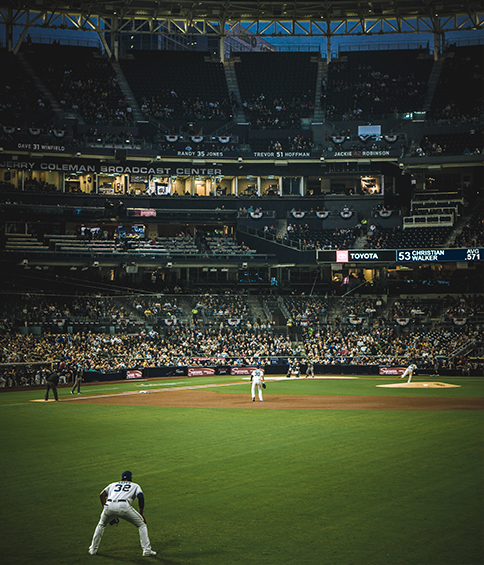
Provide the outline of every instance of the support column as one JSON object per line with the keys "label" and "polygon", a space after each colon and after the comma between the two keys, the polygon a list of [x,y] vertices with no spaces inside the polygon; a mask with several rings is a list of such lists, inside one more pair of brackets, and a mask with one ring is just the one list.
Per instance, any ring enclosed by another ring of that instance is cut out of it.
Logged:
{"label": "support column", "polygon": [[119,59],[119,20],[116,15],[112,20],[112,28],[110,40],[111,40],[111,52],[117,62]]}
{"label": "support column", "polygon": [[331,61],[331,36],[329,33],[326,37],[327,55],[327,63],[328,65]]}
{"label": "support column", "polygon": [[111,58],[113,54],[111,49],[106,40],[104,34],[104,30],[100,29],[96,29],[98,37],[102,44],[109,59]]}
{"label": "support column", "polygon": [[433,58],[435,62],[439,59],[440,47],[440,35],[438,32],[434,32],[433,37]]}
{"label": "support column", "polygon": [[5,38],[7,50],[10,53],[13,49],[13,24],[12,9],[8,7],[5,23]]}
{"label": "support column", "polygon": [[224,63],[225,61],[225,36],[226,35],[222,34],[219,39],[219,57],[221,62]]}

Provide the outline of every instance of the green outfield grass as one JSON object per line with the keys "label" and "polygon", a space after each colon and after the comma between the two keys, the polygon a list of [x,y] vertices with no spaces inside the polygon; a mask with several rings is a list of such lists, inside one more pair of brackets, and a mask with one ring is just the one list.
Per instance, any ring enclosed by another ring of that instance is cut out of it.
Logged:
{"label": "green outfield grass", "polygon": [[[419,377],[413,378],[411,382],[430,382],[434,381],[457,385],[456,388],[432,388],[426,389],[420,388],[383,388],[376,385],[393,384],[401,384],[405,382],[398,378],[378,377],[361,377],[354,379],[346,379],[324,380],[307,378],[291,379],[284,379],[270,382],[271,376],[267,376],[267,387],[265,394],[331,395],[383,396],[440,397],[450,397],[467,398],[484,396],[484,379],[479,377],[469,378],[462,377],[446,378]],[[247,387],[237,385],[215,389],[220,393],[234,393],[249,394],[250,386],[247,378]]]}
{"label": "green outfield grass", "polygon": [[[153,548],[159,554],[150,561],[173,565],[279,564],[376,565],[477,565],[484,562],[483,538],[484,512],[483,412],[449,411],[444,412],[269,410],[269,403],[261,410],[203,409],[82,405],[76,402],[60,403],[30,402],[44,395],[41,390],[0,393],[1,465],[3,484],[1,559],[6,565],[25,563],[61,565],[92,563],[122,564],[148,562],[141,555],[136,528],[126,523],[107,528],[97,557],[86,554],[100,512],[99,491],[128,468],[143,488],[146,498],[146,516]],[[374,385],[397,380],[364,378],[345,381],[283,381],[269,383],[266,394],[374,394],[397,395],[394,389],[379,389]],[[83,386],[84,395],[141,389],[141,385],[167,386],[174,381],[181,386],[240,381],[239,376],[138,383],[120,383]],[[437,379],[463,385],[459,388],[405,391],[405,395],[483,397],[484,379]],[[249,383],[216,389],[221,393],[248,393]],[[61,389],[61,397],[70,396],[69,389]]]}

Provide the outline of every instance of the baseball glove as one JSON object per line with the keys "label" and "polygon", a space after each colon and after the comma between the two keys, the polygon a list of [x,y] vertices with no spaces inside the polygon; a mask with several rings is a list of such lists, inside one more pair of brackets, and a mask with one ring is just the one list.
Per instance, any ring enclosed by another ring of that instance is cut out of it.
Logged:
{"label": "baseball glove", "polygon": [[119,523],[119,519],[117,517],[113,519],[108,523],[111,525],[115,525]]}
{"label": "baseball glove", "polygon": [[262,383],[262,387],[265,389],[266,388],[266,384],[264,383]]}

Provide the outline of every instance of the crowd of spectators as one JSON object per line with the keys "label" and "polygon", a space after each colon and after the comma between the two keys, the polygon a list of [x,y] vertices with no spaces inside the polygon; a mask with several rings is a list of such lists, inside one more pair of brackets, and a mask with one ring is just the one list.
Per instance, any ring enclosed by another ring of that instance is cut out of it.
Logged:
{"label": "crowd of spectators", "polygon": [[293,136],[289,136],[285,139],[261,138],[252,138],[250,141],[252,151],[265,151],[276,152],[280,151],[291,152],[310,152],[314,149],[315,145],[311,138],[306,137],[299,133]]}
{"label": "crowd of spectators", "polygon": [[330,308],[331,298],[321,297],[316,296],[312,297],[289,296],[282,299],[291,319],[299,326],[308,326],[320,323],[326,319]]}
{"label": "crowd of spectators", "polygon": [[429,306],[429,302],[417,298],[413,299],[399,299],[393,302],[393,303],[389,310],[389,318],[415,318],[419,316],[424,316],[429,314],[435,309]]}
{"label": "crowd of spectators", "polygon": [[140,332],[136,334],[110,335],[93,333],[26,335],[11,333],[0,336],[0,350],[2,366],[0,386],[24,386],[42,383],[42,365],[64,361],[66,368],[62,375],[63,382],[69,382],[80,366],[84,371],[115,372],[124,369],[163,366],[200,366],[253,364],[258,361],[268,362],[271,358],[307,357],[322,365],[401,365],[415,360],[420,368],[432,367],[438,357],[442,366],[450,367],[454,353],[462,346],[480,339],[479,330],[470,327],[458,332],[447,330],[402,333],[392,328],[374,328],[349,330],[303,327],[301,342],[295,344],[286,333],[279,333],[270,328],[214,326],[207,328],[180,325],[170,327],[163,336],[153,330]]}
{"label": "crowd of spectators", "polygon": [[470,219],[463,228],[461,233],[457,235],[452,247],[465,248],[477,248],[484,247],[484,218],[482,208],[482,204],[480,209],[476,210]]}
{"label": "crowd of spectators", "polygon": [[[294,325],[299,328],[297,337],[287,328],[280,330],[268,319],[255,318],[245,296],[227,293],[223,295],[202,294],[194,300],[192,312],[184,312],[177,296],[91,297],[56,298],[28,296],[21,301],[4,301],[0,337],[0,387],[41,385],[46,365],[63,360],[66,366],[60,382],[71,382],[76,371],[116,372],[123,369],[157,366],[196,366],[230,364],[249,364],[270,358],[298,356],[311,358],[314,362],[326,365],[401,365],[414,360],[420,368],[433,367],[437,361],[444,368],[463,368],[467,362],[453,354],[462,346],[478,342],[480,338],[480,323],[466,324],[464,320],[484,315],[484,298],[479,295],[449,296],[439,301],[426,301],[422,299],[398,298],[390,304],[387,317],[382,315],[386,305],[379,297],[349,296],[342,299],[325,296],[284,296],[282,302]],[[117,326],[115,334],[97,333],[91,330],[67,333],[62,329],[33,334],[17,333],[24,324],[56,322],[61,319],[103,321]],[[420,317],[439,316],[440,327],[403,328],[384,321],[399,318],[415,318]],[[375,323],[355,326],[347,322],[353,316],[372,318]],[[346,323],[338,319],[328,320],[339,307]],[[459,322],[450,329],[443,323],[455,319]],[[128,320],[140,320],[137,325],[125,325]],[[168,319],[170,324],[155,324]]]}
{"label": "crowd of spectators", "polygon": [[[427,82],[413,72],[400,70],[392,75],[375,67],[379,64],[374,60],[370,63],[361,63],[357,66],[357,70],[353,69],[350,62],[338,62],[330,65],[328,81],[322,83],[322,105],[326,107],[326,118],[331,120],[342,116],[343,121],[361,120],[363,115],[395,114],[412,104],[414,108],[418,108],[422,105],[427,89]],[[401,95],[405,91],[405,98]]]}
{"label": "crowd of spectators", "polygon": [[159,322],[161,319],[168,320],[170,324],[173,323],[177,323],[177,319],[181,317],[184,313],[176,297],[166,297],[161,296],[157,297],[135,297],[129,304],[132,311],[136,312],[137,316],[151,323]]}
{"label": "crowd of spectators", "polygon": [[322,106],[326,108],[327,119],[359,120],[366,116],[375,116],[385,114],[396,114],[412,111],[418,111],[423,105],[428,86],[428,81],[433,62],[422,49],[408,49],[404,50],[366,51],[346,52],[328,65],[328,78],[322,83]]}
{"label": "crowd of spectators", "polygon": [[438,247],[442,245],[453,229],[450,227],[434,227],[403,229],[399,226],[395,226],[390,228],[386,228],[377,223],[371,223],[368,229],[367,239],[364,245],[364,249],[397,249],[427,247]]}
{"label": "crowd of spectators", "polygon": [[251,121],[251,127],[261,129],[297,129],[301,127],[301,115],[308,115],[314,111],[314,104],[309,95],[302,97],[294,95],[290,101],[285,101],[281,98],[276,98],[271,101],[266,99],[265,94],[258,94],[247,100],[244,100],[242,105],[247,118]]}
{"label": "crowd of spectators", "polygon": [[128,125],[133,122],[132,109],[127,98],[122,92],[119,86],[114,68],[108,60],[99,56],[95,49],[60,45],[31,45],[24,50],[24,54],[34,69],[54,95],[63,111],[78,114],[84,121],[100,124]]}
{"label": "crowd of spectators", "polygon": [[104,132],[95,127],[91,127],[88,131],[81,135],[77,138],[79,142],[87,146],[96,147],[120,147],[127,148],[139,146],[143,143],[143,139],[137,138],[133,132],[128,129],[114,132],[115,131]]}
{"label": "crowd of spectators", "polygon": [[159,93],[158,95],[146,96],[142,98],[140,108],[143,113],[164,120],[181,119],[199,121],[212,120],[225,121],[232,118],[232,105],[229,99],[217,100],[203,100],[198,97],[192,98],[180,99],[175,91],[168,89],[167,91]]}
{"label": "crowd of spectators", "polygon": [[348,249],[353,248],[356,239],[354,228],[316,229],[311,228],[306,224],[289,223],[287,229],[286,240],[298,242],[300,250],[312,250],[316,249],[323,250]]}
{"label": "crowd of spectators", "polygon": [[429,119],[441,125],[444,124],[475,124],[479,123],[479,115],[483,113],[483,108],[475,108],[475,114],[464,113],[459,109],[458,105],[450,101],[441,109],[437,110],[430,109],[427,115]]}
{"label": "crowd of spectators", "polygon": [[471,317],[484,315],[484,297],[477,295],[470,296],[462,296],[458,298],[452,297],[447,297],[443,302],[444,314],[446,318],[451,319],[467,318]]}
{"label": "crowd of spectators", "polygon": [[204,316],[225,321],[228,319],[249,319],[251,311],[246,298],[242,296],[233,294],[221,295],[216,295],[206,294],[197,301],[196,307],[202,312]]}
{"label": "crowd of spectators", "polygon": [[267,329],[240,327],[234,329],[228,326],[222,329],[217,326],[205,329],[181,325],[172,327],[162,336],[153,330],[136,334],[115,335],[97,334],[91,332],[75,334],[44,334],[40,336],[13,334],[5,334],[0,337],[1,362],[6,364],[23,363],[31,364],[43,362],[50,363],[63,360],[68,368],[81,366],[84,371],[113,372],[128,368],[138,368],[158,366],[194,366],[234,364],[239,365],[254,363],[256,359],[274,356],[291,356],[296,352],[288,336]]}
{"label": "crowd of spectators", "polygon": [[483,151],[483,133],[482,128],[478,128],[472,127],[468,132],[462,133],[457,133],[435,134],[426,136],[411,148],[411,157],[417,157],[448,155],[480,155]]}
{"label": "crowd of spectators", "polygon": [[303,332],[303,341],[306,355],[316,363],[324,365],[346,364],[353,365],[406,365],[416,361],[419,368],[433,368],[438,358],[441,368],[456,368],[453,353],[466,343],[478,341],[481,337],[478,329],[468,328],[460,332],[445,330],[426,332],[413,332],[403,333],[394,328],[382,327],[365,329],[361,328],[351,331],[334,328],[330,331],[317,329],[311,333],[308,329]]}
{"label": "crowd of spectators", "polygon": [[199,239],[199,249],[201,253],[205,255],[217,256],[224,255],[226,256],[249,255],[257,252],[244,243],[246,242],[237,243],[235,239],[227,235],[211,236],[206,236],[202,235]]}
{"label": "crowd of spectators", "polygon": [[361,316],[370,317],[378,315],[383,308],[384,304],[381,298],[373,298],[362,296],[353,296],[352,295],[341,298],[341,309],[343,314],[351,316]]}
{"label": "crowd of spectators", "polygon": [[62,326],[67,321],[73,322],[88,321],[104,321],[115,324],[134,317],[135,309],[125,299],[106,297],[91,297],[55,298],[42,297],[36,294],[23,296],[21,300],[12,301],[2,300],[2,307],[3,315],[8,319],[16,320],[21,325],[25,323],[32,324],[39,324],[58,321]]}

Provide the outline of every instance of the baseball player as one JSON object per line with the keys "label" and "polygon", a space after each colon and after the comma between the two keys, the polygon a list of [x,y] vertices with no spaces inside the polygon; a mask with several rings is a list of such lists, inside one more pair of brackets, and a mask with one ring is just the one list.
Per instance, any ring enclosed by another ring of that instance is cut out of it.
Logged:
{"label": "baseball player", "polygon": [[414,364],[410,364],[400,378],[404,378],[408,376],[408,379],[407,384],[411,382],[411,379],[413,375],[417,368],[418,367]]}
{"label": "baseball player", "polygon": [[46,389],[44,401],[48,401],[49,395],[49,391],[52,389],[55,401],[59,402],[58,396],[57,387],[59,383],[59,375],[56,370],[52,370],[52,372],[47,376],[46,381]]}
{"label": "baseball player", "polygon": [[290,378],[293,375],[299,378],[300,374],[300,367],[299,363],[297,359],[294,359],[289,361],[289,365],[286,377]]}
{"label": "baseball player", "polygon": [[[139,530],[140,543],[143,551],[143,556],[153,556],[157,553],[152,551],[149,538],[146,521],[143,515],[144,503],[144,496],[140,486],[132,481],[132,473],[126,470],[122,475],[121,481],[112,483],[105,488],[100,494],[100,498],[103,508],[98,525],[95,530],[91,544],[89,548],[89,554],[94,555],[96,554],[107,523],[117,523],[120,518],[134,524]],[[131,504],[136,497],[138,500],[139,512],[134,509]]]}
{"label": "baseball player", "polygon": [[263,386],[265,389],[264,378],[264,373],[262,369],[256,368],[251,374],[251,379],[252,383],[251,388],[251,393],[252,401],[256,401],[255,400],[256,387],[258,387],[258,393],[260,402],[264,401],[263,400],[262,391]]}
{"label": "baseball player", "polygon": [[77,394],[81,394],[80,390],[82,381],[83,379],[83,369],[78,365],[76,369],[75,376],[74,384],[71,390],[71,394],[74,394],[77,387]]}
{"label": "baseball player", "polygon": [[310,375],[313,379],[314,377],[314,364],[312,360],[308,358],[307,361],[306,373],[306,377],[307,379]]}

